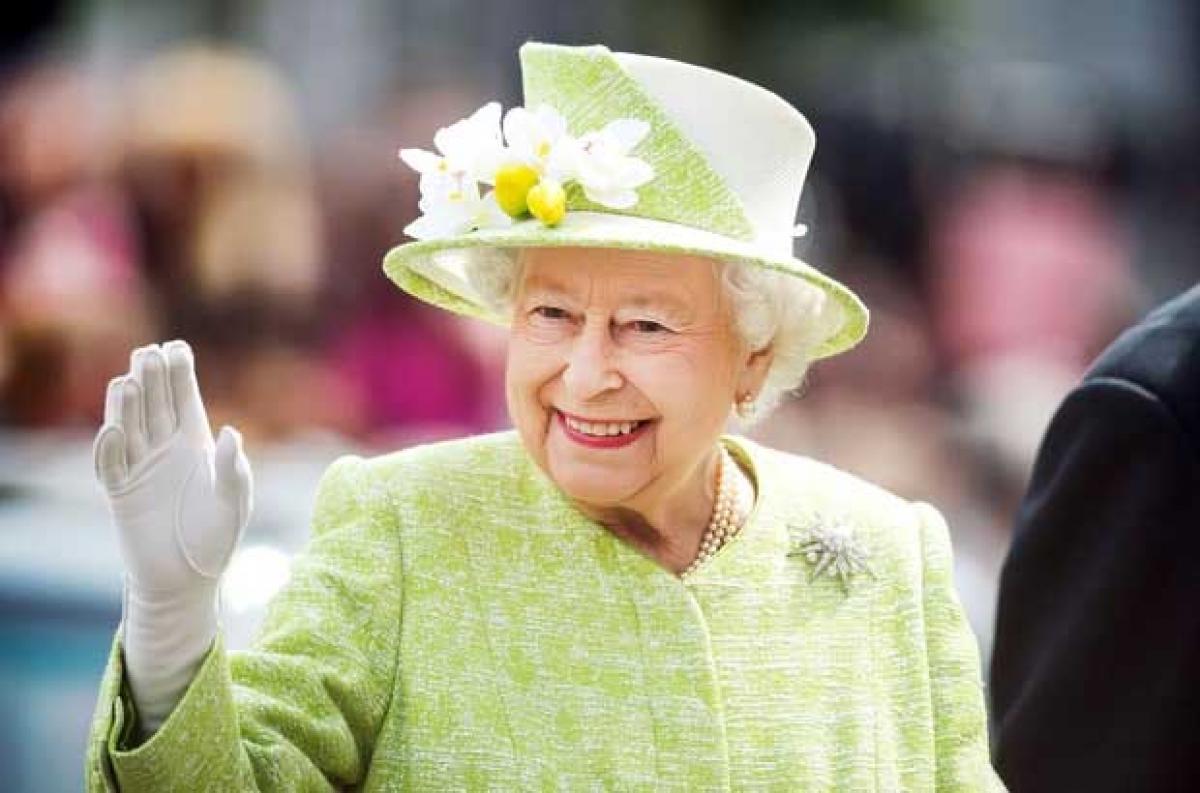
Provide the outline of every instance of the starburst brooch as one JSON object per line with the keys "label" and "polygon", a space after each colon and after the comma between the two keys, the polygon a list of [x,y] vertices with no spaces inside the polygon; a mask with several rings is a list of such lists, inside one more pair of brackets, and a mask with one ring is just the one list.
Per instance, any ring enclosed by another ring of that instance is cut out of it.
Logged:
{"label": "starburst brooch", "polygon": [[849,528],[838,524],[828,525],[823,524],[812,527],[800,528],[794,527],[792,548],[788,553],[789,557],[801,556],[811,567],[810,580],[815,580],[823,576],[838,579],[843,589],[848,590],[850,579],[860,573],[875,578],[874,573],[868,563],[869,553],[857,539]]}

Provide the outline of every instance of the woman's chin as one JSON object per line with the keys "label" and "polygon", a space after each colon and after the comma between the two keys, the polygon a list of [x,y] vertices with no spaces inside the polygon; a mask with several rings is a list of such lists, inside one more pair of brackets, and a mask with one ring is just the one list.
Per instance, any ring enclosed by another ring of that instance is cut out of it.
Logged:
{"label": "woman's chin", "polygon": [[574,463],[557,464],[551,459],[549,474],[552,480],[568,497],[574,501],[598,508],[612,507],[622,505],[640,489],[637,484],[622,477],[613,477],[613,470]]}
{"label": "woman's chin", "polygon": [[559,421],[551,421],[543,448],[546,471],[554,483],[572,500],[596,507],[611,507],[621,505],[637,494],[649,479],[649,472],[645,471],[647,459],[646,449],[651,448],[651,436],[658,422],[651,422],[632,442],[614,447],[597,447],[572,436],[569,430]]}

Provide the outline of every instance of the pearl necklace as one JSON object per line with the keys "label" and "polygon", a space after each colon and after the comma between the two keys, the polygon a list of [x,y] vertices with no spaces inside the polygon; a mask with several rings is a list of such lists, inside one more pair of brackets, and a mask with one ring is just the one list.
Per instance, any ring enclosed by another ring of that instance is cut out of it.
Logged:
{"label": "pearl necklace", "polygon": [[717,551],[731,538],[736,534],[742,524],[742,511],[741,490],[738,482],[729,480],[737,478],[736,464],[722,445],[719,450],[717,490],[714,508],[710,521],[702,537],[698,554],[693,561],[679,576],[686,577],[714,556]]}

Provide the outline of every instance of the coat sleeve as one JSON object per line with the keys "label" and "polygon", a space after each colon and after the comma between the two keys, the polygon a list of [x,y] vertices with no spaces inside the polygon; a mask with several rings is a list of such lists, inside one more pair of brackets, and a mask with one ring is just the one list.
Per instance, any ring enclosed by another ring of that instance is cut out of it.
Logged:
{"label": "coat sleeve", "polygon": [[251,651],[226,655],[219,637],[178,705],[158,731],[138,746],[131,741],[137,721],[124,679],[118,634],[103,681],[86,759],[86,778],[89,791],[151,791],[326,790],[362,782],[391,698],[398,650],[401,602],[399,543],[394,511],[386,508],[382,490],[370,480],[369,464],[349,455],[331,464],[318,486],[311,539],[305,551],[296,557],[290,580],[270,606],[262,628]]}
{"label": "coat sleeve", "polygon": [[923,607],[932,704],[937,791],[1004,791],[1003,786],[990,763],[985,700],[977,642],[970,628],[954,586],[952,553],[948,526],[939,511],[927,504],[914,504],[920,523],[923,554]]}
{"label": "coat sleeve", "polygon": [[[1147,389],[1122,378],[1097,377],[1076,389],[1064,402],[1047,431],[1018,519],[1015,538],[1001,578],[995,649],[991,670],[993,702],[998,723],[997,764],[1008,783],[1017,790],[1178,790],[1183,779],[1195,779],[1200,742],[1200,684],[1196,684],[1200,644],[1200,448],[1169,403]],[[1157,364],[1183,363],[1188,356],[1161,356]]]}

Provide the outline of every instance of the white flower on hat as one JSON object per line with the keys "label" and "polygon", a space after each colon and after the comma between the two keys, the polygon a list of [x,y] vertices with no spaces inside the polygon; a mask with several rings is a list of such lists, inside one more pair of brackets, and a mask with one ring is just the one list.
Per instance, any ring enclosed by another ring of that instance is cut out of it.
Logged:
{"label": "white flower on hat", "polygon": [[579,155],[576,167],[576,177],[589,200],[611,208],[624,209],[634,206],[638,199],[635,189],[653,178],[654,170],[647,162],[628,154],[648,133],[650,125],[643,121],[631,119],[618,119],[607,124],[603,129],[582,136],[579,141]]}
{"label": "white flower on hat", "polygon": [[432,239],[453,236],[481,228],[500,228],[512,225],[513,219],[501,209],[496,200],[494,190],[481,197],[478,184],[475,180],[460,176],[444,179],[438,178],[423,189],[419,207],[423,214],[405,228],[404,232],[415,239]]}
{"label": "white flower on hat", "polygon": [[504,116],[503,129],[510,164],[514,161],[531,167],[541,176],[549,177],[563,183],[573,178],[578,142],[568,134],[566,119],[550,105],[543,103],[532,111],[520,106],[511,108]]}
{"label": "white flower on hat", "polygon": [[531,214],[550,227],[560,222],[566,210],[566,196],[563,186],[573,178],[579,154],[577,140],[569,134],[565,118],[550,105],[542,103],[534,111],[520,106],[511,108],[504,116],[503,129],[507,145],[505,161],[495,173],[496,192],[500,207],[512,217],[517,218]]}
{"label": "white flower on hat", "polygon": [[415,148],[400,149],[399,156],[404,162],[421,174],[421,188],[423,195],[427,188],[442,190],[453,189],[460,178],[465,176],[490,184],[498,166],[505,156],[500,126],[501,105],[493,101],[484,105],[470,116],[438,130],[434,137],[434,144],[439,154]]}
{"label": "white flower on hat", "polygon": [[[416,239],[445,238],[477,229],[511,225],[514,219],[532,215],[551,228],[561,222],[566,213],[567,186],[577,182],[591,201],[617,210],[632,207],[639,200],[635,189],[654,178],[655,171],[647,162],[628,154],[649,132],[649,123],[634,119],[617,119],[601,129],[577,138],[569,134],[566,120],[554,107],[543,103],[533,110],[515,106],[504,115],[501,136],[500,105],[492,101],[471,116],[439,131],[434,140],[440,155],[418,149],[401,149],[400,158],[421,174],[419,207],[424,214],[404,230]],[[492,185],[496,188],[480,198],[477,182]]]}

